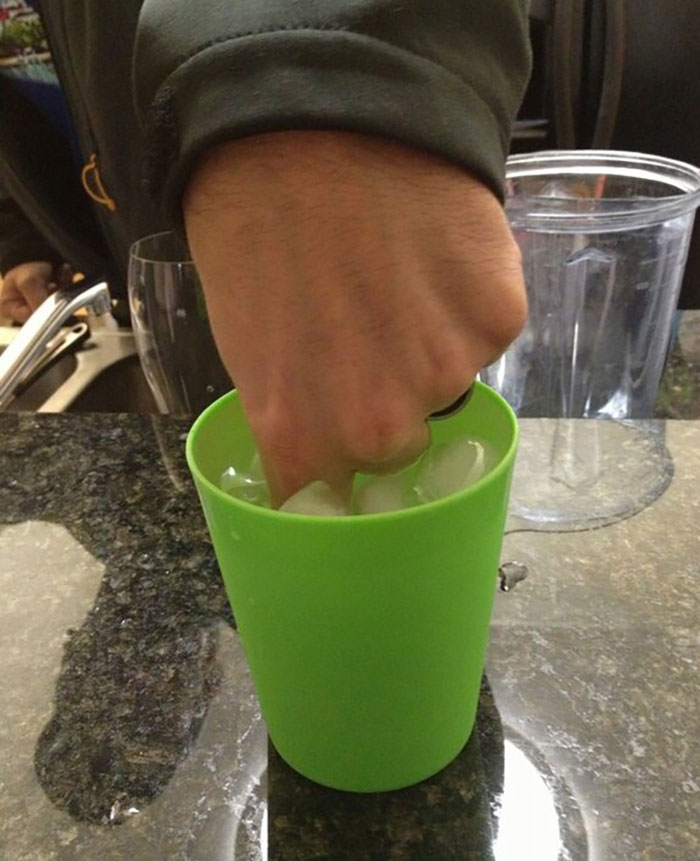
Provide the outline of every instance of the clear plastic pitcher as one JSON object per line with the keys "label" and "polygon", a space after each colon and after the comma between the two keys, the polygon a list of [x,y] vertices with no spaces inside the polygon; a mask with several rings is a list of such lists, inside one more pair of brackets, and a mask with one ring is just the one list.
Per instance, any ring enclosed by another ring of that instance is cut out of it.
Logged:
{"label": "clear plastic pitcher", "polygon": [[522,254],[529,302],[529,319],[524,332],[498,363],[488,368],[483,378],[505,396],[521,417],[574,417],[643,418],[651,416],[667,351],[696,208],[700,200],[700,171],[693,166],[663,158],[627,152],[563,151],[515,156],[508,160],[506,212]]}
{"label": "clear plastic pitcher", "polygon": [[[636,432],[632,446],[621,443],[620,430],[591,424],[552,428],[551,451],[542,454],[547,470],[529,482],[529,490],[516,478],[514,501],[524,519],[560,526],[608,521],[632,512],[642,498],[648,501],[668,483],[668,465],[661,463],[665,449],[653,436],[650,423],[632,428],[629,421],[651,418],[668,348],[696,208],[700,200],[700,170],[690,165],[655,156],[615,151],[556,151],[515,156],[508,160],[506,212],[522,254],[529,305],[528,323],[523,333],[499,361],[485,370],[481,378],[503,395],[520,417],[617,419]],[[602,489],[599,480],[612,462],[618,464],[626,447],[629,461],[623,468],[631,487]],[[644,471],[644,488],[634,482],[641,467]],[[657,468],[649,468],[654,457],[660,458]]]}

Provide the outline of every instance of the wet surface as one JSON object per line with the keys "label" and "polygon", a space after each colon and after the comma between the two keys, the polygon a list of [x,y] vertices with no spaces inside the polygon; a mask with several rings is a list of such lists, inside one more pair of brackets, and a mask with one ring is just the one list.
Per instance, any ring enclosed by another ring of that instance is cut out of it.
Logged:
{"label": "wet surface", "polygon": [[690,861],[700,857],[697,667],[698,637],[700,422],[675,422],[666,426],[666,442],[676,464],[672,484],[654,504],[624,522],[585,532],[555,534],[515,533],[504,540],[502,580],[510,591],[496,596],[489,651],[475,732],[454,763],[429,780],[401,792],[355,795],[324,789],[295,774],[270,747],[242,650],[182,454],[186,423],[134,417],[4,416],[0,416],[0,699],[0,857],[16,861],[242,859],[472,859],[500,861],[629,861]]}
{"label": "wet surface", "polygon": [[508,562],[501,565],[498,572],[499,588],[502,592],[508,592],[515,588],[518,584],[527,578],[529,572],[527,566],[518,562]]}
{"label": "wet surface", "polygon": [[700,310],[683,311],[678,317],[677,324],[678,331],[667,361],[656,402],[655,415],[660,418],[669,419],[700,419]]}

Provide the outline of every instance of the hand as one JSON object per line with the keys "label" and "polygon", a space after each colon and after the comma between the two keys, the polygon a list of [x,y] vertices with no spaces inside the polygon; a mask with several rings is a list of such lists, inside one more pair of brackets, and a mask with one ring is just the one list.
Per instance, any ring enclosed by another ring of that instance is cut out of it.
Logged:
{"label": "hand", "polygon": [[499,202],[483,184],[462,170],[421,152],[383,140],[337,132],[280,132],[230,142],[210,150],[191,178],[183,208],[190,244],[204,287],[214,335],[223,360],[235,382],[258,445],[276,505],[314,479],[323,479],[341,492],[348,492],[354,470],[387,471],[412,462],[428,444],[427,415],[450,404],[466,389],[483,366],[495,360],[522,329],[527,309],[518,252]]}
{"label": "hand", "polygon": [[[36,261],[21,264],[8,271],[0,284],[0,318],[5,317],[17,323],[24,323],[29,317],[59,285],[53,280],[54,270],[53,264],[46,262]],[[66,263],[60,267],[58,280],[62,283],[71,281],[71,269]]]}

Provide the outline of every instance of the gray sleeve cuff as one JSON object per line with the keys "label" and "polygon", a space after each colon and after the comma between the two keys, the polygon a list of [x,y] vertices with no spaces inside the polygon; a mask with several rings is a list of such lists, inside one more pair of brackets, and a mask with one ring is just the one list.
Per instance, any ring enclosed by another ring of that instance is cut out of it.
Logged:
{"label": "gray sleeve cuff", "polygon": [[[294,129],[344,130],[389,138],[445,158],[475,174],[500,197],[512,115],[498,116],[469,84],[437,62],[377,38],[343,30],[300,29],[243,36],[210,45],[180,63],[160,87],[151,106],[144,112],[148,148],[146,173],[151,188],[171,212],[177,210],[190,173],[198,157],[207,147],[225,140],[269,132]],[[514,90],[524,85],[523,74],[515,75]]]}

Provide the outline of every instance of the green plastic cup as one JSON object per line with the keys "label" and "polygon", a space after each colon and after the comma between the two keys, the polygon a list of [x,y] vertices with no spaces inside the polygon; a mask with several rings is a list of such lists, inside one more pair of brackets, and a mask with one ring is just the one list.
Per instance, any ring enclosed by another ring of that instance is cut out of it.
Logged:
{"label": "green plastic cup", "polygon": [[476,485],[440,500],[398,512],[342,517],[313,517],[279,512],[248,504],[219,490],[219,476],[229,466],[244,470],[254,453],[254,442],[235,392],[215,401],[195,422],[187,439],[187,454],[271,740],[283,758],[302,775],[335,789],[368,792],[396,789],[419,782],[445,767],[467,742],[474,724],[518,434],[516,419],[508,404],[488,387],[477,383],[469,405],[454,417],[430,423],[433,440],[444,443],[464,434],[488,441],[497,454],[497,463]]}

